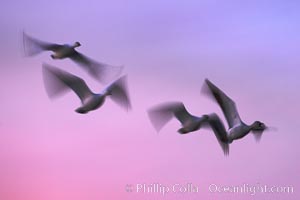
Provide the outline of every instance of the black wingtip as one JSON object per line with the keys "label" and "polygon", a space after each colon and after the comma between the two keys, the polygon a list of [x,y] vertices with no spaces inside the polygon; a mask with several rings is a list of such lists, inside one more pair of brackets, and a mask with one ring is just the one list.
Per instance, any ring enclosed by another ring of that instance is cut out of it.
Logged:
{"label": "black wingtip", "polygon": [[212,83],[206,78],[203,85],[202,84],[201,93],[206,95],[210,97],[212,97],[211,86]]}
{"label": "black wingtip", "polygon": [[210,80],[206,78],[205,81],[206,85],[211,89],[216,87]]}

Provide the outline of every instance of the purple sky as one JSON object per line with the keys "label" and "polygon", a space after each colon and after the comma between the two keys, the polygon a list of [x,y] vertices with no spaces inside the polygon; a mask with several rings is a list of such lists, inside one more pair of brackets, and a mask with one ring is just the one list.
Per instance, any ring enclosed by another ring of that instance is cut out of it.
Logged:
{"label": "purple sky", "polygon": [[[0,200],[41,200],[160,199],[267,199],[299,199],[300,182],[297,177],[300,166],[299,157],[299,125],[300,47],[300,4],[296,1],[264,1],[259,0],[243,1],[140,1],[136,0],[124,1],[119,0],[101,1],[5,1],[0,1],[0,74],[1,78],[0,153]],[[101,91],[104,86],[100,85],[69,60],[53,61],[46,52],[32,58],[23,58],[21,35],[22,30],[33,36],[50,42],[69,43],[79,41],[83,45],[77,49],[92,58],[115,65],[125,65],[124,74],[128,74],[129,87],[133,110],[127,113],[108,99],[103,107],[86,115],[81,115],[73,112],[81,103],[72,92],[54,101],[49,100],[44,89],[41,66],[45,62],[72,72],[85,79],[94,92]],[[200,93],[204,78],[210,79],[236,101],[242,119],[247,123],[259,120],[278,128],[277,132],[265,132],[260,143],[256,143],[252,134],[232,144],[229,158],[224,156],[213,133],[207,129],[183,136],[176,133],[180,126],[176,120],[172,120],[157,135],[145,112],[152,106],[167,101],[183,101],[190,112],[196,115],[216,112],[224,119],[219,107]],[[247,194],[211,194],[207,188],[211,183],[227,185],[255,184],[259,183],[271,186],[294,186],[294,194],[258,194],[254,196]],[[199,187],[199,194],[169,194],[165,196],[158,194],[126,193],[125,184],[159,183],[167,185],[191,183]]]}

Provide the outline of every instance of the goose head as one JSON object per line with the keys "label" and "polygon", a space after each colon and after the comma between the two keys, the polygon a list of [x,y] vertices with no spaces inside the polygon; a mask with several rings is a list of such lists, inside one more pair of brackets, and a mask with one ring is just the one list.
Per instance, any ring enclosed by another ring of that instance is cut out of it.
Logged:
{"label": "goose head", "polygon": [[73,44],[73,48],[75,48],[81,46],[81,45],[78,41]]}
{"label": "goose head", "polygon": [[251,126],[251,130],[256,131],[263,131],[267,128],[265,124],[259,121],[255,121]]}

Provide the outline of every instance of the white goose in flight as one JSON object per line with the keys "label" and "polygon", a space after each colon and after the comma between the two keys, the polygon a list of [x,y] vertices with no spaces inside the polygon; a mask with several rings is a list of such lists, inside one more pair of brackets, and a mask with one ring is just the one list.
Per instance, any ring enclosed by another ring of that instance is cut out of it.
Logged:
{"label": "white goose in flight", "polygon": [[207,79],[205,81],[207,87],[204,87],[206,93],[213,97],[217,102],[220,106],[224,114],[229,125],[229,130],[227,131],[222,121],[216,113],[204,115],[200,117],[194,116],[189,113],[181,102],[175,102],[162,104],[153,108],[147,111],[150,119],[150,120],[157,131],[160,131],[163,126],[173,117],[175,117],[182,123],[182,127],[177,131],[182,134],[185,134],[196,131],[204,127],[205,128],[210,127],[213,131],[225,155],[229,155],[229,144],[235,140],[240,139],[247,135],[251,130],[258,141],[261,136],[263,131],[267,128],[265,124],[259,121],[256,121],[250,125],[246,125],[240,118],[236,107],[234,102],[224,93]]}
{"label": "white goose in flight", "polygon": [[178,119],[183,127],[177,131],[181,134],[187,134],[201,129],[202,128],[211,127],[217,138],[226,156],[229,152],[229,147],[228,143],[222,141],[226,141],[226,138],[222,138],[227,134],[222,122],[216,114],[214,113],[207,115],[203,115],[199,117],[192,115],[188,112],[182,102],[171,102],[169,103],[165,103],[152,108],[148,110],[148,114],[151,122],[157,131],[160,131],[163,126],[170,120],[174,117]]}
{"label": "white goose in flight", "polygon": [[187,134],[201,129],[202,128],[206,128],[211,127],[221,146],[223,150],[225,155],[228,155],[229,151],[229,146],[227,142],[227,138],[225,137],[227,133],[225,128],[222,122],[219,118],[215,113],[210,114],[199,117],[190,114],[186,109],[182,102],[171,102],[167,103],[161,104],[152,108],[148,110],[148,115],[152,124],[158,132],[163,126],[170,120],[174,117],[181,123],[182,127],[177,131],[181,134]]}
{"label": "white goose in flight", "polygon": [[123,66],[113,66],[103,63],[95,61],[82,54],[74,49],[82,45],[78,42],[76,42],[72,45],[66,44],[58,44],[45,42],[34,38],[30,36],[23,32],[23,44],[24,48],[25,56],[33,56],[38,54],[44,51],[51,51],[55,53],[51,55],[51,59],[62,59],[69,58],[81,66],[84,70],[88,72],[88,74],[97,80],[102,83],[106,83],[110,81],[119,76],[122,71]]}
{"label": "white goose in flight", "polygon": [[76,76],[65,71],[49,65],[47,64],[43,64],[43,74],[45,87],[47,93],[50,98],[56,97],[67,90],[73,90],[81,100],[82,105],[74,111],[83,114],[87,113],[90,111],[95,110],[102,106],[105,100],[108,96],[115,102],[128,111],[131,107],[131,103],[127,91],[127,77],[123,76],[115,81],[105,88],[102,92],[97,94],[92,92],[87,85],[84,80]]}
{"label": "white goose in flight", "polygon": [[185,134],[199,130],[208,120],[208,115],[203,115],[200,117],[195,116],[190,114],[186,109],[183,103],[181,102],[171,102],[167,103],[161,104],[148,110],[148,115],[150,119],[150,120],[157,131],[160,131],[163,126],[170,120],[174,117],[181,123],[182,127],[177,131],[181,134]]}
{"label": "white goose in flight", "polygon": [[244,137],[252,131],[257,141],[260,140],[263,131],[267,129],[267,126],[263,123],[259,121],[255,121],[250,125],[245,124],[241,119],[237,110],[235,102],[231,99],[215,85],[206,78],[203,91],[210,96],[216,101],[221,108],[224,115],[229,126],[229,128],[227,132],[222,122],[219,117],[215,114],[210,115],[209,119],[209,123],[211,127],[214,131],[223,149],[225,154],[229,154],[229,149],[228,144],[232,143],[234,139],[235,140],[240,139]]}

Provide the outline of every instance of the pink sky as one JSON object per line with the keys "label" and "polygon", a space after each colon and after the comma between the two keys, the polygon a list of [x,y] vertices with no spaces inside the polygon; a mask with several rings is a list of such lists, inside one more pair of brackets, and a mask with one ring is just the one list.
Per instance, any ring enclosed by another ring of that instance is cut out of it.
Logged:
{"label": "pink sky", "polygon": [[[192,1],[186,2],[162,1],[89,1],[69,1],[63,3],[59,1],[4,1],[0,3],[1,44],[0,49],[1,102],[0,129],[0,200],[43,200],[158,199],[299,199],[299,142],[298,125],[300,73],[299,66],[299,3],[295,1],[284,2],[276,1],[233,1]],[[116,65],[125,64],[124,74],[128,74],[129,89],[133,107],[132,111],[127,113],[108,99],[102,108],[83,116],[74,112],[79,105],[79,100],[72,92],[54,101],[49,100],[44,89],[41,70],[43,61],[83,77],[96,93],[105,86],[100,85],[69,60],[52,61],[48,51],[33,58],[22,58],[20,34],[23,30],[39,39],[60,43],[72,43],[79,40],[82,45],[78,50],[97,60]],[[209,78],[237,102],[241,117],[247,123],[259,120],[278,128],[278,132],[266,132],[258,144],[251,135],[231,144],[229,158],[224,156],[213,133],[207,129],[183,136],[176,133],[180,126],[176,120],[172,120],[157,135],[147,116],[147,109],[162,102],[178,100],[184,102],[188,110],[195,115],[216,112],[224,119],[218,106],[202,95],[200,91],[205,78]],[[273,186],[294,186],[293,194],[211,194],[207,188],[213,183],[221,185],[262,184]],[[167,195],[132,193],[125,192],[125,185],[140,183],[159,183],[167,185],[192,183],[200,188],[198,193],[172,194]]]}

